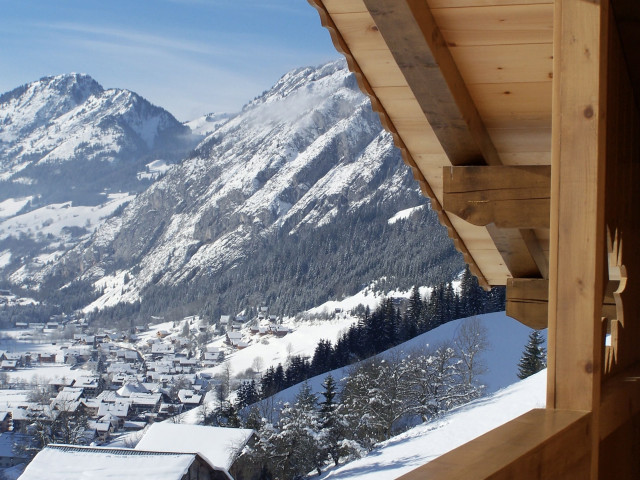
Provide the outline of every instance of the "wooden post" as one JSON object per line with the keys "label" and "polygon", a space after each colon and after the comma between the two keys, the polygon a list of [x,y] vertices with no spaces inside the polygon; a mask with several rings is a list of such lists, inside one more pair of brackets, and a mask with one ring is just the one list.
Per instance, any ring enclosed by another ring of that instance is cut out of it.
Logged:
{"label": "wooden post", "polygon": [[554,26],[554,85],[550,247],[549,335],[548,408],[592,411],[591,440],[591,479],[598,476],[599,418],[603,338],[601,325],[605,256],[605,225],[604,221],[606,130],[605,126],[606,94],[608,1],[556,0]]}

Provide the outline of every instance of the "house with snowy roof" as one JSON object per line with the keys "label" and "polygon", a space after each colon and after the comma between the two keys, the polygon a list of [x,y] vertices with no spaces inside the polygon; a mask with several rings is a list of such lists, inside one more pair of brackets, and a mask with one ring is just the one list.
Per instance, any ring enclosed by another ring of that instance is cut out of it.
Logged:
{"label": "house with snowy roof", "polygon": [[226,342],[231,345],[235,345],[240,341],[242,340],[242,333],[240,332],[232,331],[228,331],[226,335]]}
{"label": "house with snowy roof", "polygon": [[158,412],[161,403],[162,397],[162,393],[132,393],[129,398],[131,407],[135,413],[152,412],[150,413]]}
{"label": "house with snowy roof", "polygon": [[167,452],[149,451],[118,448],[85,447],[64,445],[49,445],[36,455],[18,480],[65,480],[79,478],[91,478],[97,480],[118,480],[126,478],[134,478],[138,480],[196,480],[200,479],[223,480],[233,480],[226,472],[211,465],[197,453]]}
{"label": "house with snowy roof", "polygon": [[154,423],[149,428],[135,448],[137,450],[145,450],[169,452],[192,452],[197,454],[219,471],[224,471],[229,478],[233,478],[232,473],[236,467],[237,460],[246,445],[251,442],[255,432],[250,429],[241,429],[194,425],[167,423]]}
{"label": "house with snowy roof", "polygon": [[29,436],[23,434],[11,432],[0,433],[0,468],[7,468],[18,464],[28,462],[28,455],[21,453],[18,449],[14,448],[16,445],[23,444],[30,442],[31,440]]}
{"label": "house with snowy roof", "polygon": [[191,409],[199,406],[202,402],[203,395],[199,394],[195,391],[191,389],[181,389],[178,393],[178,398],[180,402],[184,405],[185,409]]}

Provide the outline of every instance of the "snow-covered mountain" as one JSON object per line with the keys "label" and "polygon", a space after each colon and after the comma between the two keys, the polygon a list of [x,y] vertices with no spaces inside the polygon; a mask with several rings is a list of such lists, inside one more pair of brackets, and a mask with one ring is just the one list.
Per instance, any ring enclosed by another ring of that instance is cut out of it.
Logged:
{"label": "snow-covered mountain", "polygon": [[[426,203],[399,154],[342,60],[314,68],[301,68],[284,75],[274,87],[245,106],[242,111],[213,131],[188,158],[139,196],[120,215],[109,220],[91,238],[64,256],[58,266],[42,272],[59,277],[62,285],[73,279],[91,280],[102,295],[87,310],[142,300],[146,312],[166,313],[178,304],[213,315],[252,305],[269,304],[281,313],[293,313],[330,299],[354,293],[374,279],[404,283],[405,288],[415,283],[441,281],[461,269],[461,263],[429,207],[416,210],[402,220],[388,222],[400,211]],[[419,252],[422,262],[414,261]]]}
{"label": "snow-covered mountain", "polygon": [[0,270],[6,278],[15,274],[18,282],[23,282],[38,265],[53,259],[83,236],[90,233],[122,204],[147,187],[155,176],[149,169],[159,162],[166,166],[180,160],[194,144],[194,137],[188,127],[181,124],[168,112],[151,104],[135,93],[120,89],[105,89],[86,74],[69,74],[43,78],[0,95],[0,259]]}

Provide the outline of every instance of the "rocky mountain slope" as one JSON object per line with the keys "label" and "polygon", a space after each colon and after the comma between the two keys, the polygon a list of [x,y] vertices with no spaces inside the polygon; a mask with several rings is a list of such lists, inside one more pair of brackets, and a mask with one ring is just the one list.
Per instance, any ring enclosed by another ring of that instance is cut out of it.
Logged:
{"label": "rocky mountain slope", "polygon": [[93,283],[101,297],[85,309],[103,309],[125,302],[134,307],[107,309],[103,316],[167,314],[193,311],[213,315],[267,303],[281,313],[292,313],[332,298],[355,293],[366,283],[384,278],[389,286],[433,283],[449,278],[463,265],[427,205],[414,211],[407,219],[388,221],[401,210],[427,204],[397,152],[342,60],[316,68],[303,68],[288,73],[274,86],[209,135],[188,158],[134,200],[120,215],[107,221],[90,240],[74,248],[54,266],[46,267],[38,278],[62,285],[75,278]]}
{"label": "rocky mountain slope", "polygon": [[0,272],[5,279],[15,275],[14,281],[24,282],[38,265],[49,261],[92,231],[121,205],[151,184],[158,170],[178,161],[195,145],[191,130],[179,122],[168,112],[151,104],[133,92],[120,89],[105,89],[88,75],[70,74],[44,78],[0,95]]}

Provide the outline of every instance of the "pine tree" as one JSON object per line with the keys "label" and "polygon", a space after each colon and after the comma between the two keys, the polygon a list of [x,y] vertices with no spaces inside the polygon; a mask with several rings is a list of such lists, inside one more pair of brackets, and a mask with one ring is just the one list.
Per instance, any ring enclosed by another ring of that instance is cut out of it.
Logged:
{"label": "pine tree", "polygon": [[528,342],[518,365],[518,377],[522,379],[526,378],[546,368],[546,356],[544,346],[543,348],[544,340],[538,331],[535,330],[530,333]]}
{"label": "pine tree", "polygon": [[337,466],[341,457],[345,457],[349,454],[349,450],[345,447],[344,442],[346,434],[345,426],[337,410],[338,405],[335,401],[337,393],[336,389],[337,387],[335,380],[330,373],[325,379],[322,385],[324,389],[320,394],[325,398],[320,404],[320,448],[324,453],[324,457],[330,457]]}

